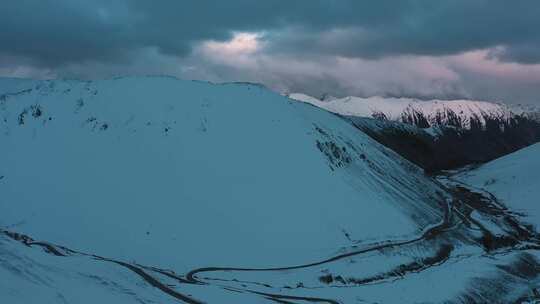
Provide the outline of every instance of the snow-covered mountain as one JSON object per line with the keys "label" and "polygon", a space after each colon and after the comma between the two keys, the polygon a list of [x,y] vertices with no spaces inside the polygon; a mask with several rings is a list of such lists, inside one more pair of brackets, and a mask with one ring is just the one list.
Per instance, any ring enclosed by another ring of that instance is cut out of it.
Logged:
{"label": "snow-covered mountain", "polygon": [[[501,213],[513,219],[509,211],[485,212],[478,204],[476,195],[426,175],[422,169],[376,141],[343,118],[305,103],[299,103],[253,84],[214,84],[163,77],[139,77],[94,81],[45,81],[1,79],[0,86],[0,303],[366,303],[470,302],[495,299],[506,302],[528,298],[540,281],[540,270],[529,272],[525,282],[518,272],[524,267],[540,267],[536,232],[519,224],[513,225],[500,220]],[[471,209],[483,214],[482,222],[473,218]]]}
{"label": "snow-covered mountain", "polygon": [[540,106],[536,105],[526,104],[519,104],[512,106],[511,109],[514,113],[517,113],[523,116],[528,118],[528,119],[540,122]]}
{"label": "snow-covered mountain", "polygon": [[376,140],[394,150],[404,157],[430,172],[459,168],[466,165],[482,163],[516,151],[527,146],[540,141],[540,116],[533,109],[521,105],[511,107],[506,105],[479,101],[461,100],[441,101],[443,100],[421,101],[405,98],[389,98],[373,97],[369,98],[349,97],[338,99],[328,98],[321,100],[302,94],[290,94],[292,99],[311,104],[339,115]]}
{"label": "snow-covered mountain", "polygon": [[351,97],[321,100],[304,94],[295,93],[288,96],[293,99],[309,103],[335,113],[346,116],[366,117],[396,121],[414,125],[423,128],[438,126],[453,126],[467,129],[478,125],[485,126],[489,119],[507,122],[516,115],[511,108],[503,104],[480,101],[464,100],[436,100],[424,101],[408,98],[385,98],[376,96],[367,98]]}
{"label": "snow-covered mountain", "polygon": [[540,225],[540,144],[536,144],[492,161],[472,170],[466,170],[456,175],[455,178],[471,186],[484,191],[488,191],[496,196],[502,204],[514,211],[523,214],[525,220],[531,224]]}
{"label": "snow-covered mountain", "polygon": [[[0,130],[3,146],[1,158],[3,225],[21,223],[19,231],[55,242],[118,257],[156,262],[176,253],[146,251],[138,247],[155,247],[169,243],[183,244],[181,267],[197,267],[197,258],[215,264],[256,263],[261,257],[272,256],[276,262],[291,263],[306,258],[304,249],[314,254],[325,248],[336,248],[343,240],[342,229],[361,239],[408,235],[422,231],[425,226],[437,222],[440,211],[431,198],[438,188],[419,169],[357,131],[347,123],[315,108],[294,102],[257,86],[240,84],[216,85],[165,78],[127,78],[96,82],[54,81],[30,83],[30,90],[2,98]],[[398,209],[405,201],[413,208],[424,209],[426,219],[417,224]],[[390,184],[381,176],[391,171],[403,176]],[[373,219],[380,213],[387,214],[387,220],[375,229]],[[408,192],[387,192],[382,189],[401,187],[400,183],[407,184]],[[432,187],[431,193],[421,194],[413,190],[418,187]],[[71,229],[60,229],[49,222],[57,222]],[[297,226],[298,218],[302,218],[303,226]],[[419,180],[409,180],[412,173]],[[243,251],[249,256],[237,255]]]}

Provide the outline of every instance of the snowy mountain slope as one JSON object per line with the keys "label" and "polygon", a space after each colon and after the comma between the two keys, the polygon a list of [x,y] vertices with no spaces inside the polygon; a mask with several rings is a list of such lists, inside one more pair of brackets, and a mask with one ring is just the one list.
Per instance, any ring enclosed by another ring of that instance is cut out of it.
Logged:
{"label": "snowy mountain slope", "polygon": [[[18,231],[42,239],[98,254],[156,265],[164,264],[180,270],[198,266],[201,261],[211,264],[241,264],[256,265],[271,258],[271,263],[291,263],[327,255],[346,242],[343,231],[359,239],[397,238],[420,233],[426,226],[438,222],[442,213],[435,200],[437,186],[423,176],[422,171],[357,131],[344,121],[310,106],[294,103],[262,88],[250,85],[216,85],[165,78],[128,78],[97,82],[52,81],[38,82],[23,93],[4,97],[0,106],[2,121],[0,129],[3,146],[0,156],[1,221],[4,226],[16,226]],[[384,179],[390,171],[396,180]]]}
{"label": "snowy mountain slope", "polygon": [[531,104],[518,104],[516,105],[512,105],[511,108],[512,112],[516,113],[535,121],[540,122],[540,106]]}
{"label": "snowy mountain slope", "polygon": [[488,191],[497,197],[498,200],[512,210],[519,212],[525,215],[525,221],[535,225],[540,224],[540,144],[536,144],[492,161],[470,171],[464,171],[454,177],[454,178],[474,187]]}
{"label": "snowy mountain slope", "polygon": [[36,80],[20,78],[0,78],[0,94],[10,96],[8,95],[14,94],[29,89],[34,86],[40,81]]}
{"label": "snowy mountain slope", "polygon": [[469,128],[476,123],[485,125],[488,118],[507,121],[515,115],[510,108],[505,105],[481,101],[463,100],[441,100],[421,101],[409,98],[385,98],[376,96],[367,98],[355,97],[348,97],[322,101],[316,98],[303,94],[294,93],[289,95],[290,98],[312,104],[338,114],[349,116],[381,118],[416,125],[423,128],[440,125],[449,125],[458,127]]}
{"label": "snowy mountain slope", "polygon": [[[293,262],[299,255],[305,259],[304,248],[318,255],[343,241],[343,228],[362,240],[413,234],[438,220],[441,212],[431,198],[438,189],[416,168],[365,136],[359,136],[354,128],[332,116],[307,105],[297,104],[258,87],[247,85],[214,85],[163,78],[131,78],[92,83],[76,82],[43,82],[34,87],[32,92],[4,100],[0,110],[4,120],[0,128],[4,145],[1,155],[4,226],[22,222],[19,231],[81,249],[91,249],[117,257],[160,260],[169,253],[142,251],[138,248],[168,243],[185,244],[183,267],[197,257],[218,263],[249,262],[239,251],[249,252],[255,263],[260,253]],[[416,224],[400,208],[416,208],[425,217]],[[71,229],[46,228],[51,221]],[[383,178],[390,171],[398,179],[391,183]],[[420,187],[430,189],[426,194],[417,193]],[[386,214],[385,219],[373,221],[380,214]],[[297,227],[299,217],[305,225]],[[278,237],[279,243],[266,241]],[[279,255],[286,247],[289,253]]]}
{"label": "snowy mountain slope", "polygon": [[[342,118],[304,103],[298,103],[258,86],[246,84],[217,85],[159,77],[141,77],[88,82],[72,81],[32,81],[0,86],[10,88],[0,95],[0,274],[0,302],[16,303],[55,302],[84,302],[91,298],[105,302],[182,303],[381,303],[456,302],[460,299],[521,299],[531,293],[540,275],[540,267],[530,272],[525,282],[518,274],[524,264],[538,266],[536,233],[516,222],[509,210],[483,210],[475,193],[461,192],[425,175],[423,170],[381,145]],[[503,295],[498,293],[506,288],[514,291]],[[425,284],[431,284],[433,292],[426,292]],[[395,287],[400,293],[388,293]],[[453,284],[445,283],[450,276]]]}
{"label": "snowy mountain slope", "polygon": [[[217,284],[197,285],[178,280],[175,273],[138,264],[129,268],[113,261],[102,260],[79,254],[62,257],[49,254],[35,247],[27,247],[0,234],[0,275],[4,283],[0,285],[0,302],[5,303],[192,303],[202,303],[194,297],[203,296],[205,303],[414,303],[511,303],[518,299],[517,303],[534,303],[534,293],[529,286],[538,286],[540,282],[537,277],[516,275],[520,273],[535,273],[529,268],[540,260],[539,251],[533,250],[500,253],[489,256],[475,255],[455,257],[441,264],[410,275],[400,274],[400,278],[391,281],[349,286],[336,282],[336,288],[311,288],[306,281],[305,287],[272,288],[258,286],[256,282],[239,279],[228,281],[225,274],[219,278],[214,274]],[[294,273],[277,273],[274,281],[280,282],[283,278],[294,277]],[[259,273],[253,273],[252,279],[273,282]],[[349,259],[341,268],[349,268],[359,260]],[[384,264],[387,258],[381,260],[372,259],[371,263]],[[361,272],[373,267],[366,264]],[[239,278],[239,273],[227,275]],[[161,289],[149,283],[161,284]],[[152,283],[151,278],[157,278]]]}

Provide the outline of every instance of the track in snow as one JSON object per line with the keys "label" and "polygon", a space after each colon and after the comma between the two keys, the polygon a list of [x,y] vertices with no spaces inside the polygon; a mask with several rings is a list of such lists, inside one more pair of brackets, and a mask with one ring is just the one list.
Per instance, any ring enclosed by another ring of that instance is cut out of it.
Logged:
{"label": "track in snow", "polygon": [[[443,204],[445,211],[440,223],[425,230],[421,236],[409,240],[377,243],[351,252],[338,255],[319,261],[294,266],[267,268],[217,267],[205,267],[192,270],[184,275],[180,275],[168,270],[120,261],[69,249],[65,247],[39,241],[34,241],[31,237],[6,230],[0,230],[7,236],[28,246],[41,246],[47,253],[61,257],[68,257],[72,255],[83,255],[98,261],[113,263],[131,271],[147,283],[179,301],[190,304],[200,304],[205,302],[177,291],[172,287],[160,281],[153,273],[163,275],[182,284],[205,286],[213,285],[221,288],[226,291],[248,293],[260,296],[265,299],[280,303],[296,303],[300,301],[314,303],[322,303],[339,304],[338,300],[307,296],[289,295],[252,289],[244,285],[242,287],[217,284],[213,282],[218,281],[237,284],[242,282],[269,289],[274,287],[263,282],[246,282],[237,280],[224,279],[200,278],[200,274],[214,272],[274,272],[306,269],[327,264],[351,257],[388,249],[399,251],[403,247],[444,237],[445,232],[458,230],[463,224],[474,225],[482,231],[484,237],[492,241],[488,244],[479,241],[479,245],[484,246],[487,252],[502,248],[509,250],[520,249],[540,249],[540,241],[537,235],[519,225],[512,212],[494,202],[490,204],[485,202],[482,206],[472,200],[479,194],[463,188],[455,187],[451,190],[454,194],[454,199]],[[403,264],[398,266],[396,270],[365,278],[355,279],[352,283],[357,286],[387,280],[393,277],[401,278],[410,273],[417,273],[441,264],[448,260],[453,250],[453,246],[446,246],[434,257],[424,259],[425,264]],[[471,212],[475,207],[496,216],[515,221],[513,226],[516,230],[515,238],[511,243],[506,240],[496,240],[495,236],[485,227],[471,216]],[[519,244],[525,244],[524,248],[518,248]]]}

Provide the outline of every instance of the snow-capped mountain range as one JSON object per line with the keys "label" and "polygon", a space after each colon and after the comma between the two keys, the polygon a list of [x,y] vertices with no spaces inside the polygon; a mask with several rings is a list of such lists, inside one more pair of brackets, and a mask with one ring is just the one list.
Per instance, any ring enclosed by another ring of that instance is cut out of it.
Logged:
{"label": "snow-capped mountain range", "polygon": [[538,143],[485,164],[471,170],[462,170],[454,177],[478,189],[492,193],[505,205],[514,211],[522,214],[529,223],[536,225],[540,225],[540,204],[537,202],[540,197],[540,143]]}
{"label": "snow-capped mountain range", "polygon": [[454,126],[468,129],[476,125],[485,126],[487,119],[497,120],[507,122],[515,116],[532,111],[521,107],[511,107],[501,103],[495,103],[483,101],[463,100],[434,100],[424,101],[408,98],[385,98],[376,96],[367,98],[356,97],[334,98],[326,98],[322,100],[300,93],[288,94],[290,98],[312,104],[334,113],[347,116],[368,117],[391,120],[415,125],[422,128],[426,128],[434,126]]}
{"label": "snow-capped mountain range", "polygon": [[363,98],[355,97],[337,98],[326,96],[322,100],[302,94],[290,94],[289,97],[298,101],[308,103],[336,114],[349,121],[356,127],[384,145],[388,146],[406,158],[430,172],[459,168],[466,165],[486,162],[540,141],[540,115],[536,108],[521,105],[509,106],[504,104],[469,100],[439,100],[423,101],[406,98],[387,98],[377,97]]}
{"label": "snow-capped mountain range", "polygon": [[[467,180],[455,175],[435,178],[342,117],[251,84],[215,84],[164,77],[131,77],[97,81],[0,79],[0,303],[320,303],[520,303],[534,297],[540,282],[540,240],[534,227],[511,209],[500,205],[490,193],[467,185]],[[518,155],[514,162],[522,162],[525,158]]]}

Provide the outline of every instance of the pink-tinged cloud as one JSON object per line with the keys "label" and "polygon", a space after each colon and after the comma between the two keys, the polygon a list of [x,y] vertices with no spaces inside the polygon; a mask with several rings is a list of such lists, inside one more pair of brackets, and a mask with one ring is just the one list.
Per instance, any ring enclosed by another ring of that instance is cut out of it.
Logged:
{"label": "pink-tinged cloud", "polygon": [[489,77],[494,77],[528,83],[540,83],[540,64],[523,64],[512,62],[501,62],[495,55],[501,51],[501,46],[497,48],[480,50],[468,52],[458,55],[447,57],[448,64],[454,68],[464,70]]}

